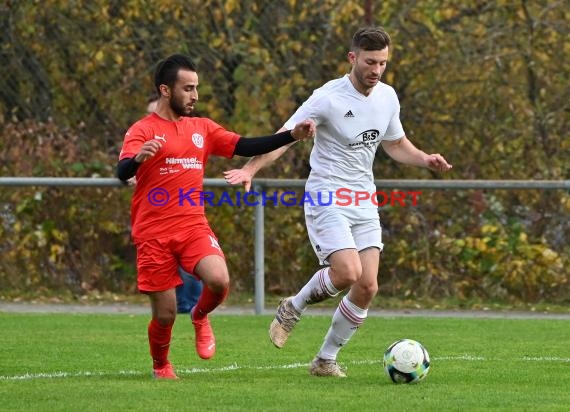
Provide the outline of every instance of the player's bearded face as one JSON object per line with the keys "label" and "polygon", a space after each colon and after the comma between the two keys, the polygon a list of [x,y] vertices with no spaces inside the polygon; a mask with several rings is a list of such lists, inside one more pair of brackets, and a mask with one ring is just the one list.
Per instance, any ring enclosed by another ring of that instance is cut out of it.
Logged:
{"label": "player's bearded face", "polygon": [[364,88],[370,88],[375,86],[379,82],[386,67],[388,56],[388,48],[377,51],[366,51],[362,50],[356,54],[353,68],[353,72],[356,79]]}
{"label": "player's bearded face", "polygon": [[171,110],[179,116],[190,116],[194,109],[194,106],[198,100],[198,77],[197,73],[189,70],[180,70],[178,73],[178,77],[171,94],[169,101]]}
{"label": "player's bearded face", "polygon": [[186,101],[185,95],[176,94],[175,92],[170,98],[169,102],[171,110],[179,116],[188,116],[192,113],[193,109],[193,102],[190,106]]}

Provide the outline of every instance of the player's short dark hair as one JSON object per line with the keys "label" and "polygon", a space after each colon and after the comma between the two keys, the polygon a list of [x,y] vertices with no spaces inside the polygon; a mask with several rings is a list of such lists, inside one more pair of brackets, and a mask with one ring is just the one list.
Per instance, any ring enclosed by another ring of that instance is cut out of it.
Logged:
{"label": "player's short dark hair", "polygon": [[159,62],[155,70],[154,77],[155,88],[160,96],[160,92],[159,88],[161,84],[165,84],[170,87],[173,87],[177,79],[179,70],[189,70],[195,72],[197,71],[197,67],[190,57],[180,54],[173,54]]}
{"label": "player's short dark hair", "polygon": [[351,47],[351,51],[365,50],[366,51],[382,50],[390,45],[391,41],[390,37],[386,31],[381,27],[363,27],[356,31],[352,38]]}

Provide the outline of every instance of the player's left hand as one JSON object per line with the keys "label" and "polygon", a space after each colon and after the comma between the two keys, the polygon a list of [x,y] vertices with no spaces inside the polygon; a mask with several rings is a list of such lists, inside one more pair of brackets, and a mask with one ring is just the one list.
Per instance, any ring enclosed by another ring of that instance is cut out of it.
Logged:
{"label": "player's left hand", "polygon": [[227,171],[223,172],[226,182],[233,185],[243,184],[245,191],[248,192],[250,191],[253,175],[249,172],[243,169],[234,169]]}
{"label": "player's left hand", "polygon": [[447,171],[451,169],[452,165],[448,163],[442,155],[438,154],[430,154],[426,160],[426,166],[431,170],[441,172]]}
{"label": "player's left hand", "polygon": [[314,138],[316,131],[316,125],[311,119],[307,119],[297,124],[296,124],[293,130],[291,130],[291,134],[295,140],[299,140],[310,139]]}

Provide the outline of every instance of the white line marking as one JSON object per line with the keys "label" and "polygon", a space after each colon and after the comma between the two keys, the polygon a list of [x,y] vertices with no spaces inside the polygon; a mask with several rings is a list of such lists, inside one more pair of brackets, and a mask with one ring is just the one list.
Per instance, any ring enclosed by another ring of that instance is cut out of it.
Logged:
{"label": "white line marking", "polygon": [[527,361],[549,362],[557,362],[570,363],[570,359],[568,358],[554,357],[530,357],[526,356],[522,358],[522,360]]}
{"label": "white line marking", "polygon": [[[46,373],[28,373],[20,375],[0,375],[0,381],[14,381],[23,380],[46,379],[90,377],[134,376],[151,376],[150,368],[148,371],[123,370],[115,372],[95,371],[67,372],[61,371]],[[270,370],[287,369],[306,368],[310,364],[298,362],[292,364],[265,366],[239,365],[236,363],[226,366],[217,368],[175,368],[178,375],[189,375],[203,373],[215,373],[232,371],[237,370]],[[432,357],[432,361],[462,361],[475,362],[498,361],[506,361],[503,359],[490,358],[465,354],[465,355],[446,356]],[[570,358],[556,357],[533,357],[526,356],[510,360],[528,362],[555,362],[570,363]],[[346,362],[344,363],[350,365],[375,364],[382,364],[382,360],[361,360],[357,361]]]}
{"label": "white line marking", "polygon": [[486,358],[481,356],[463,355],[459,355],[455,356],[451,356],[435,357],[431,359],[438,360],[442,360],[444,361],[449,360],[453,361],[457,360],[474,361],[483,361],[487,360]]}

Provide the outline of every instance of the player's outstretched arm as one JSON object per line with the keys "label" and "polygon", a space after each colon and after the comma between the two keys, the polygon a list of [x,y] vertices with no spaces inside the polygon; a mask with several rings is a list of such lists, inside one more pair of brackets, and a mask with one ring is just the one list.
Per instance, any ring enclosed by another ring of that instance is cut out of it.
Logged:
{"label": "player's outstretched arm", "polygon": [[306,120],[297,124],[292,130],[288,130],[271,135],[249,138],[241,136],[236,143],[233,155],[251,157],[268,153],[276,149],[299,140],[303,140],[314,136],[316,127],[314,123],[310,120]]}
{"label": "player's outstretched arm", "polygon": [[[248,191],[251,189],[251,183],[254,175],[261,169],[276,160],[292,146],[296,142],[292,142],[268,153],[252,157],[241,169],[234,169],[223,172],[225,180],[229,183],[233,185],[243,184],[245,190]],[[313,138],[315,130],[313,126],[308,126],[303,122],[299,124],[301,129],[300,133],[305,134],[305,138]],[[281,128],[276,132],[279,133],[286,131],[286,128]]]}
{"label": "player's outstretched arm", "polygon": [[399,162],[410,165],[429,168],[430,170],[442,172],[450,170],[452,167],[441,154],[428,154],[414,146],[412,142],[404,135],[401,139],[390,141],[382,141],[382,147],[390,157]]}

